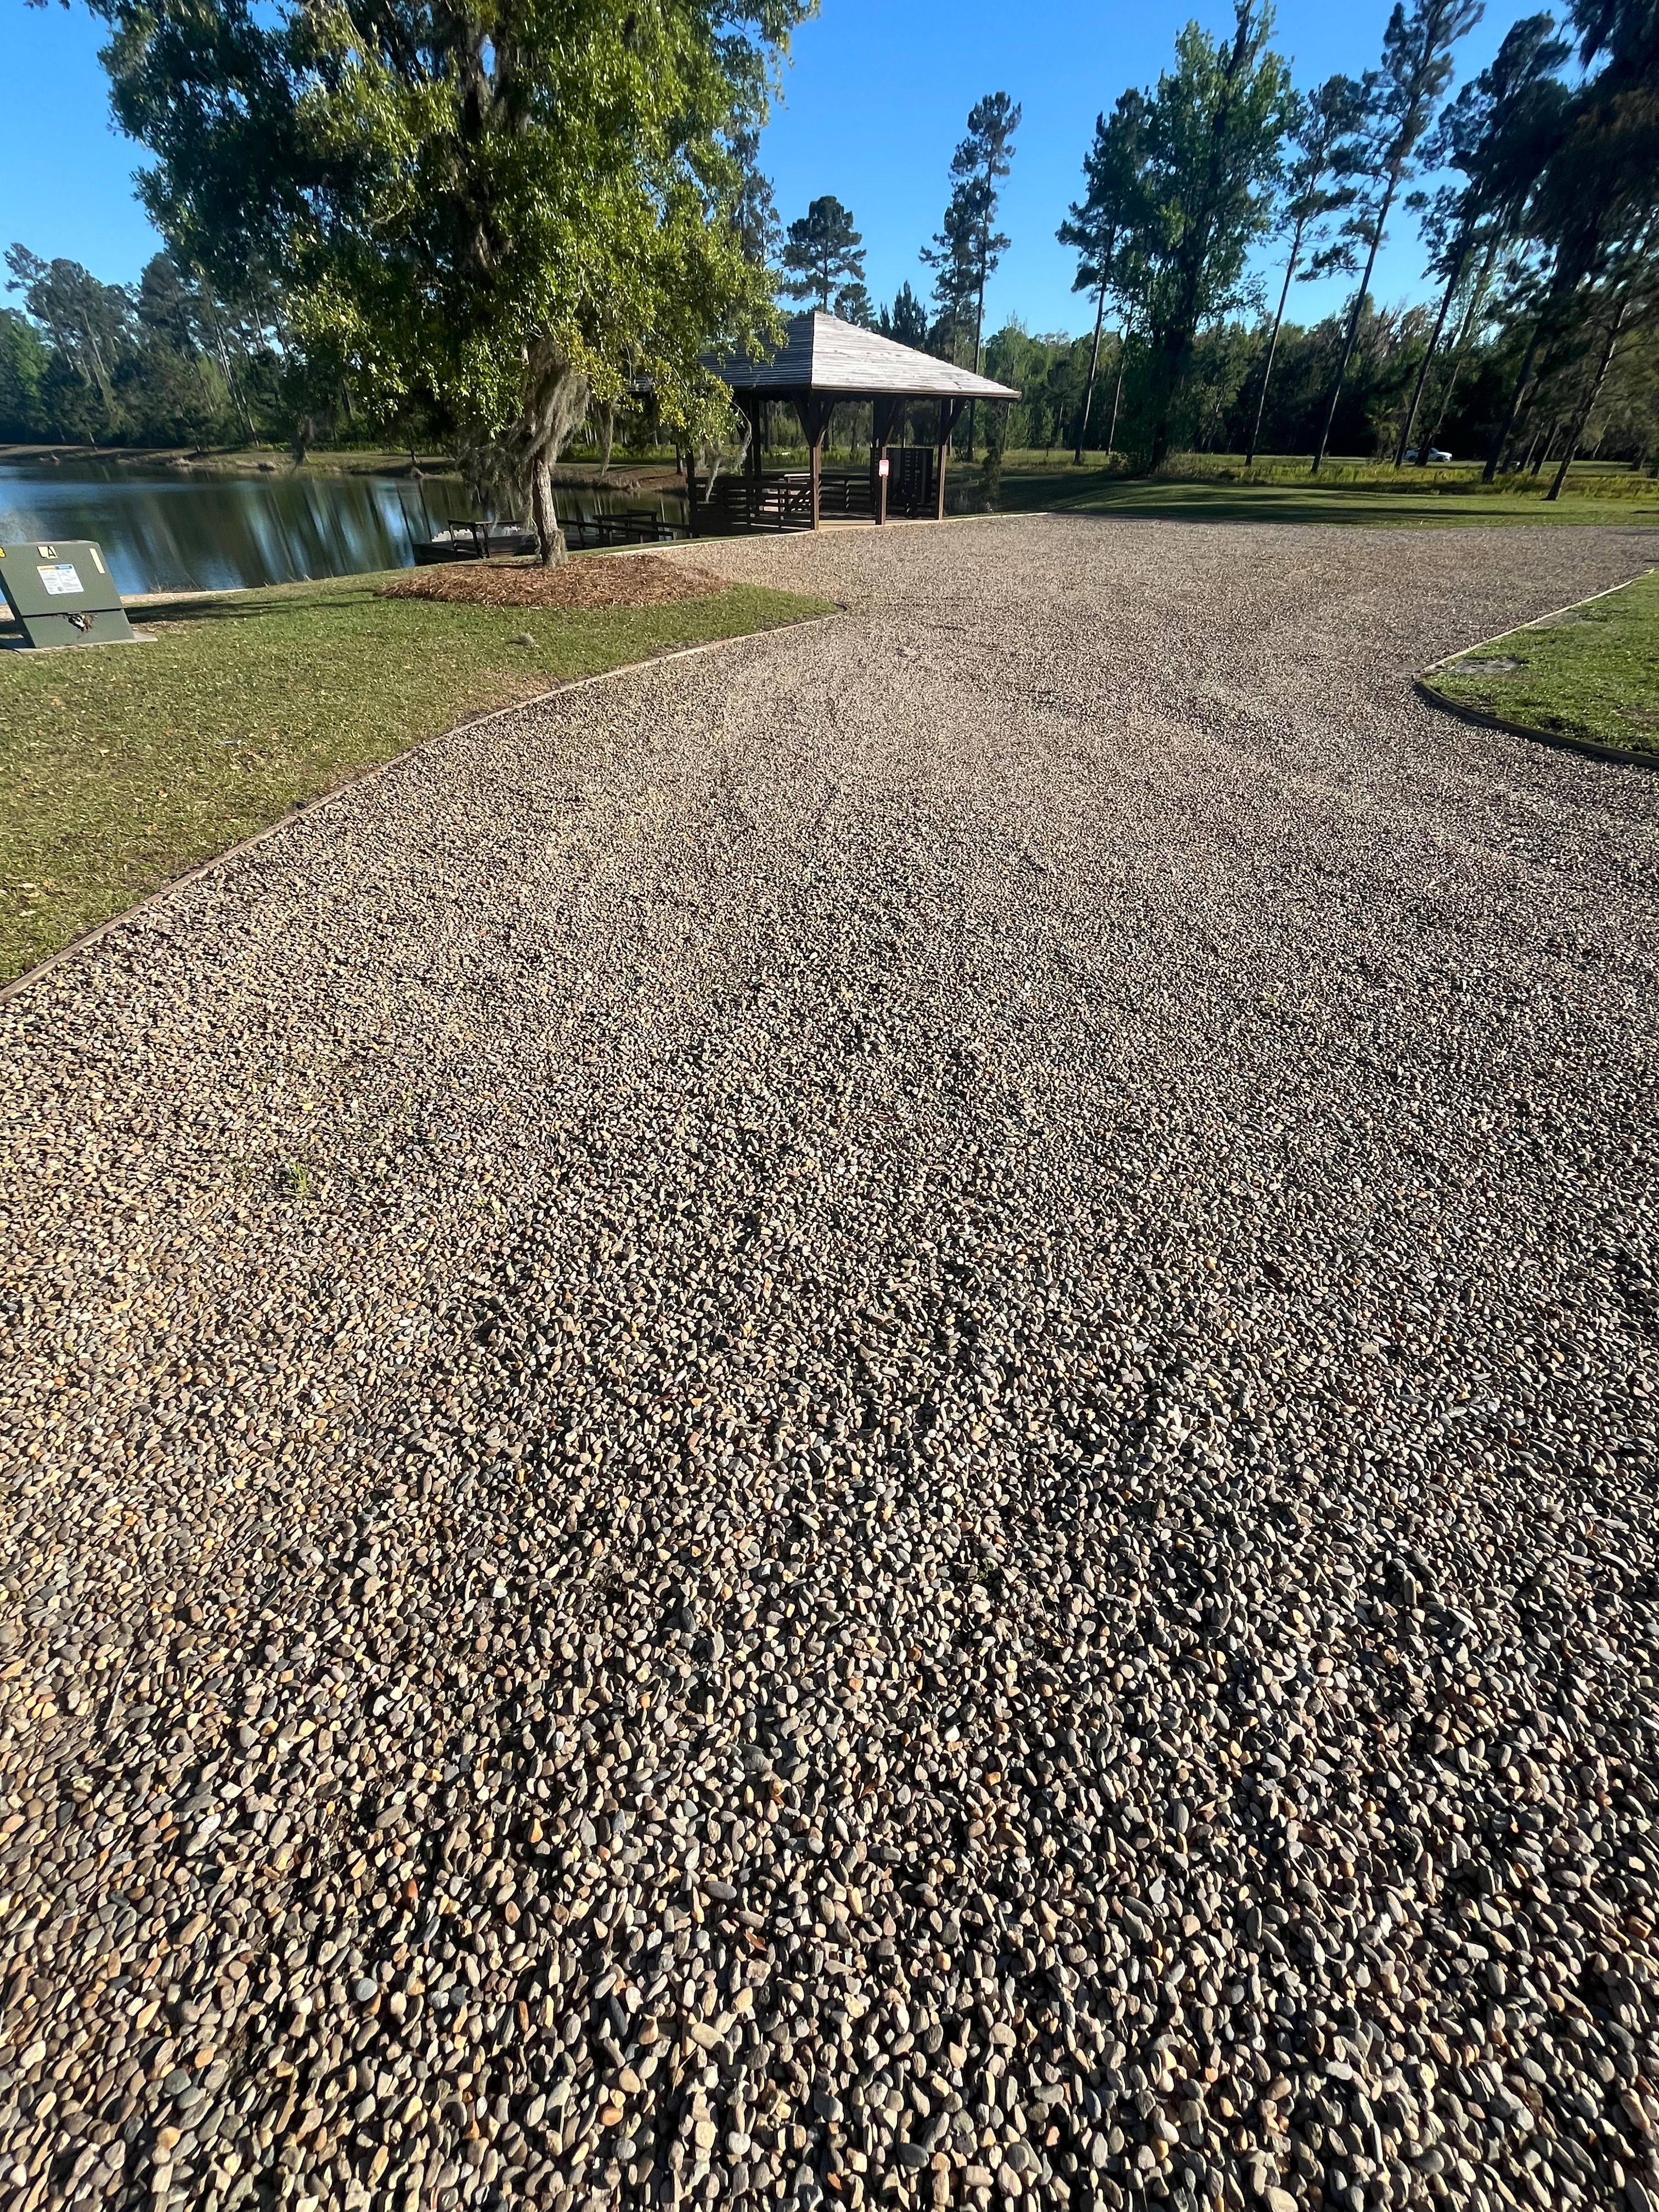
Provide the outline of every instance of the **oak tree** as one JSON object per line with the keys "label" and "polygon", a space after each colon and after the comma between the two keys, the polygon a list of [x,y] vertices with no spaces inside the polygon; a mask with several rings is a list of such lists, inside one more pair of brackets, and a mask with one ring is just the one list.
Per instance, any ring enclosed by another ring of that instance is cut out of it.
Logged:
{"label": "oak tree", "polygon": [[745,246],[739,141],[764,118],[774,70],[805,0],[657,0],[636,9],[605,0],[358,0],[349,10],[336,0],[91,0],[112,33],[105,50],[117,120],[155,156],[139,186],[149,210],[185,265],[231,276],[256,263],[277,272],[306,351],[339,373],[383,420],[418,406],[449,422],[476,495],[532,514],[544,560],[563,552],[552,499],[551,465],[593,402],[647,388],[664,426],[690,443],[726,421],[726,392],[703,360],[711,347],[754,347],[777,332],[768,273]]}

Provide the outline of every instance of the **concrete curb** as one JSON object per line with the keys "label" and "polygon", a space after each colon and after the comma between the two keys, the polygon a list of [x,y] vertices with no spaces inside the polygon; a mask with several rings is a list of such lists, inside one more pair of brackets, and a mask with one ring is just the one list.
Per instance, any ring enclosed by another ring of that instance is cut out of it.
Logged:
{"label": "concrete curb", "polygon": [[161,885],[129,908],[83,932],[23,973],[0,986],[0,1007],[46,976],[71,955],[85,951],[189,884],[228,865],[281,832],[301,816],[313,813],[357,792],[429,747],[545,703],[627,675],[787,631],[817,626],[844,617],[848,609],[840,605],[832,612],[703,641],[555,685],[417,740],[313,799],[295,803],[277,820]]}
{"label": "concrete curb", "polygon": [[1547,626],[1567,614],[1629,588],[1632,584],[1656,573],[1651,566],[1624,582],[1576,601],[1434,660],[1413,678],[1413,690],[1428,703],[1470,725],[1487,728],[1607,763],[1649,770],[1659,770],[1659,753],[1630,750],[1518,722],[1459,700],[1434,685],[1430,678],[1455,662],[1480,653],[1527,630]]}

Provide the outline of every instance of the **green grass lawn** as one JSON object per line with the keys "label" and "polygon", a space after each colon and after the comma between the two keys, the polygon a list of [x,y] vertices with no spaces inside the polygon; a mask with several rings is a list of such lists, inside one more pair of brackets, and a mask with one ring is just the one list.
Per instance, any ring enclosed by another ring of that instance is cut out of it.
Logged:
{"label": "green grass lawn", "polygon": [[[1310,476],[1305,461],[1266,460],[1247,476],[1238,458],[1184,456],[1164,475],[1136,477],[1022,453],[1006,458],[999,512],[1044,510],[1192,521],[1340,524],[1403,527],[1511,525],[1659,525],[1659,481],[1624,472],[1581,471],[1571,477],[1560,501],[1547,502],[1547,479],[1520,479],[1487,489],[1474,468],[1395,471],[1373,465],[1337,463],[1318,478]],[[981,471],[954,465],[971,485]]]}
{"label": "green grass lawn", "polygon": [[[380,598],[375,576],[276,588],[133,611],[155,643],[48,652],[0,651],[0,979],[13,976],[155,889],[362,770],[476,714],[578,678],[686,646],[769,629],[830,611],[826,603],[746,586],[659,607],[597,611],[499,610]],[[511,642],[527,631],[533,647]]]}
{"label": "green grass lawn", "polygon": [[1513,632],[1431,672],[1425,682],[1449,697],[1526,728],[1659,757],[1659,574],[1650,574],[1613,593],[1584,603],[1565,616]]}

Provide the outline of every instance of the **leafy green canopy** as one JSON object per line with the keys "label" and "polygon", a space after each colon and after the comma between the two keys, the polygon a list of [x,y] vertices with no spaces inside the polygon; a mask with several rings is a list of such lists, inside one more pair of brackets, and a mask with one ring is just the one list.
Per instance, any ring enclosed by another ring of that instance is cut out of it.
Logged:
{"label": "leafy green canopy", "polygon": [[1086,190],[1083,200],[1073,204],[1056,234],[1060,242],[1075,249],[1079,258],[1073,290],[1115,293],[1127,313],[1137,293],[1137,281],[1127,258],[1120,265],[1119,256],[1149,223],[1152,211],[1146,197],[1146,97],[1132,87],[1121,94],[1109,118],[1097,114],[1093,141],[1084,163]]}
{"label": "leafy green canopy", "polygon": [[[1283,176],[1277,227],[1288,241],[1282,283],[1261,380],[1256,414],[1245,455],[1247,466],[1254,464],[1291,285],[1297,277],[1308,282],[1339,269],[1350,273],[1354,266],[1352,246],[1345,236],[1331,240],[1326,235],[1333,218],[1352,205],[1360,190],[1354,179],[1363,163],[1364,151],[1358,135],[1364,114],[1365,89],[1358,82],[1337,72],[1310,94],[1292,94],[1289,106],[1289,152]],[[1304,247],[1312,248],[1304,263]]]}
{"label": "leafy green canopy", "polygon": [[105,53],[118,120],[156,156],[140,186],[151,214],[187,264],[228,276],[267,265],[290,288],[295,325],[313,355],[335,360],[374,410],[391,417],[412,402],[434,407],[465,434],[513,441],[531,470],[560,443],[591,396],[605,400],[647,380],[665,426],[694,440],[723,419],[725,392],[700,360],[710,344],[750,347],[775,329],[767,273],[744,239],[744,138],[764,116],[773,72],[805,0],[366,0],[350,10],[326,0],[92,0],[112,29]]}
{"label": "leafy green canopy", "polygon": [[1081,465],[1099,360],[1103,321],[1109,296],[1118,307],[1122,337],[1144,291],[1144,243],[1152,213],[1145,190],[1146,101],[1133,87],[1121,94],[1109,118],[1097,114],[1093,143],[1085,160],[1085,196],[1073,205],[1057,233],[1059,241],[1077,250],[1079,263],[1073,289],[1094,293],[1096,309],[1089,367],[1076,425],[1074,459]]}
{"label": "leafy green canopy", "polygon": [[[1499,258],[1516,252],[1540,174],[1562,134],[1569,94],[1556,74],[1571,52],[1569,41],[1554,36],[1553,18],[1540,13],[1520,20],[1507,31],[1492,63],[1468,82],[1443,111],[1425,143],[1422,166],[1431,172],[1450,169],[1455,179],[1407,200],[1420,214],[1431,271],[1443,282],[1440,303],[1398,441],[1395,465],[1404,465],[1428,378],[1453,302],[1472,269],[1466,316],[1478,315]],[[1419,465],[1427,466],[1431,441],[1424,438],[1415,449]]]}
{"label": "leafy green canopy", "polygon": [[286,367],[268,319],[261,321],[250,298],[229,304],[165,251],[151,257],[135,287],[103,284],[80,264],[62,258],[47,261],[16,242],[5,252],[6,290],[20,295],[25,314],[0,310],[0,438],[70,440],[94,444],[199,442],[252,434],[254,404],[268,417],[283,398]]}
{"label": "leafy green canopy", "polygon": [[1142,325],[1149,337],[1154,384],[1152,459],[1157,465],[1169,447],[1175,403],[1189,371],[1197,331],[1243,303],[1248,250],[1270,228],[1292,93],[1288,71],[1269,46],[1272,9],[1257,0],[1236,0],[1234,36],[1220,42],[1190,21],[1177,37],[1176,70],[1163,74],[1147,109]]}

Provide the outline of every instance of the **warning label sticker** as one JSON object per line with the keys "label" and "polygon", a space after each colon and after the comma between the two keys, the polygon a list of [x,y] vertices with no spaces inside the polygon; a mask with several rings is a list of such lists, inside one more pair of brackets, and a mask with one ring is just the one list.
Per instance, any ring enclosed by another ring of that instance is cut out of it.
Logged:
{"label": "warning label sticker", "polygon": [[46,593],[52,597],[83,594],[85,588],[74,565],[67,562],[61,562],[52,565],[40,564],[38,569]]}

